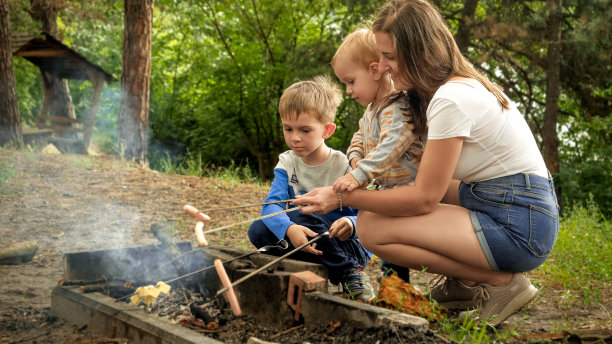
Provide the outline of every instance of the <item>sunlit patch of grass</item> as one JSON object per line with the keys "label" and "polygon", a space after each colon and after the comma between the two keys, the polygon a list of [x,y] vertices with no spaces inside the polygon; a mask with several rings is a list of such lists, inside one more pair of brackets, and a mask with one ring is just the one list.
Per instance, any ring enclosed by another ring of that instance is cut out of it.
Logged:
{"label": "sunlit patch of grass", "polygon": [[81,156],[79,155],[74,155],[75,158],[69,160],[71,167],[81,168],[86,169],[99,168],[100,164],[95,162],[94,158],[92,156],[86,155]]}
{"label": "sunlit patch of grass", "polygon": [[466,312],[464,316],[453,318],[446,317],[441,320],[434,323],[434,329],[441,335],[451,340],[461,343],[481,343],[504,342],[518,335],[515,327],[509,327],[499,330],[485,322],[478,322],[473,319],[469,319]]}
{"label": "sunlit patch of grass", "polygon": [[587,306],[594,302],[602,302],[602,292],[610,287],[612,283],[612,265],[610,259],[610,252],[612,252],[612,224],[604,217],[592,200],[587,206],[577,206],[567,210],[560,222],[560,229],[558,238],[552,253],[545,263],[536,271],[539,278],[543,279],[545,285],[561,285],[564,291],[562,295],[562,305],[568,307],[574,304],[577,299],[581,299],[584,305]]}
{"label": "sunlit patch of grass", "polygon": [[220,167],[203,160],[200,154],[188,154],[187,158],[180,161],[173,159],[170,154],[166,152],[163,156],[157,156],[151,159],[151,167],[156,170],[165,173],[179,174],[214,178],[225,188],[229,188],[234,187],[242,183],[257,184],[263,184],[255,172],[247,165],[237,165],[233,162],[228,166]]}
{"label": "sunlit patch of grass", "polygon": [[12,182],[15,176],[15,169],[14,156],[6,154],[2,154],[0,157],[0,194],[9,194],[14,192],[14,188]]}

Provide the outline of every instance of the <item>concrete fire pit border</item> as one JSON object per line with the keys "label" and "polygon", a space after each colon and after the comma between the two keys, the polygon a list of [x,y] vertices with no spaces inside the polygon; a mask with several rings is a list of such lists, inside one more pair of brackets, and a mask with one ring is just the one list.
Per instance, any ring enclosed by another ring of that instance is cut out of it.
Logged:
{"label": "concrete fire pit border", "polygon": [[[59,286],[52,290],[52,309],[54,314],[79,326],[87,325],[90,329],[110,336],[127,338],[132,343],[180,344],[197,343],[222,343],[214,339],[143,311],[127,303],[119,303],[109,296],[97,293],[81,293],[77,287]],[[245,314],[252,316],[261,324],[281,329],[294,324],[294,314],[287,301],[289,279],[290,273],[308,270],[327,279],[327,272],[321,265],[285,259],[272,271],[263,272],[237,286],[236,291]],[[320,291],[303,292],[301,303],[301,315],[307,329],[339,320],[345,325],[356,327],[377,327],[393,325],[407,325],[418,331],[426,331],[429,323],[426,319],[350,300]],[[68,279],[83,280],[94,280],[101,277],[95,270],[98,265],[109,262],[109,258],[117,251],[135,256],[158,254],[156,246],[142,246],[115,250],[107,250],[71,253],[64,255],[64,277]],[[209,247],[206,251],[211,257],[224,260],[243,254],[242,250],[224,247]],[[213,273],[204,274],[202,282],[210,290],[211,296],[219,287],[218,277]],[[227,268],[232,280],[238,279],[253,270],[230,264]],[[276,257],[264,254],[249,257],[259,267]],[[112,263],[101,270],[107,277],[114,278],[115,268],[121,261]],[[190,242],[177,243],[181,251],[191,250]],[[323,290],[328,289],[326,280]]]}
{"label": "concrete fire pit border", "polygon": [[198,343],[209,344],[217,344],[221,342],[158,317],[146,313],[128,303],[117,303],[114,299],[99,293],[81,293],[77,287],[66,287],[56,286],[52,292],[52,308],[55,315],[79,326],[87,325],[89,329],[115,337],[127,338],[132,343],[186,344]]}

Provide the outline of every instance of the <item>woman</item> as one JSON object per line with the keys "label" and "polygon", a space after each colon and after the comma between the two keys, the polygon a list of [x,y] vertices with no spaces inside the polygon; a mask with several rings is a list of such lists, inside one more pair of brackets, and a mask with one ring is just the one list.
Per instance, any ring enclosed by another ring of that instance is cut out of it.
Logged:
{"label": "woman", "polygon": [[477,308],[468,314],[496,326],[534,298],[538,292],[523,272],[535,269],[549,256],[558,234],[558,208],[553,183],[531,132],[523,117],[500,89],[479,72],[462,56],[449,30],[437,9],[424,0],[393,0],[382,7],[373,25],[378,50],[381,55],[380,66],[389,72],[397,89],[414,88],[429,104],[427,109],[428,139],[414,185],[379,191],[320,188],[300,197],[294,203],[301,204],[303,213],[327,213],[341,204],[361,209],[358,217],[357,228],[360,240],[367,249],[383,259],[401,266],[447,275],[446,281],[432,289],[430,296],[449,308]]}

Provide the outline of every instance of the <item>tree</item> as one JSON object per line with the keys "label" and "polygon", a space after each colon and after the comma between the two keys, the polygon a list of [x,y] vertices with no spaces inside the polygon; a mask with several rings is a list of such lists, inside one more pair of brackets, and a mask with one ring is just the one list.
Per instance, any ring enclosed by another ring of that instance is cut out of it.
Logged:
{"label": "tree", "polygon": [[121,154],[126,158],[134,160],[144,167],[148,166],[147,150],[148,146],[149,102],[152,30],[153,0],[124,0],[125,17],[124,21],[123,58],[121,84],[121,100],[117,126],[118,136],[118,144]]}
{"label": "tree", "polygon": [[[42,78],[46,96],[45,99],[49,102],[43,107],[50,116],[65,117],[75,119],[76,115],[71,96],[67,80],[59,78],[51,73],[41,72]],[[34,20],[41,22],[43,30],[55,38],[61,40],[58,34],[57,22],[58,12],[66,6],[65,0],[30,0],[30,4],[29,13]],[[60,132],[60,135],[70,136],[69,132]],[[70,122],[61,125],[71,126]]]}
{"label": "tree", "polygon": [[[562,32],[561,28],[562,12],[562,0],[548,0],[549,5],[548,36],[549,42],[546,57],[547,62],[546,101],[542,131],[542,138],[543,156],[549,171],[555,174],[559,172],[559,140],[557,131],[560,89],[561,41],[561,36]],[[560,194],[562,190],[557,187],[557,195],[561,201],[562,199]]]}
{"label": "tree", "polygon": [[11,43],[11,28],[9,18],[9,8],[7,0],[0,0],[0,146],[7,144],[20,145],[23,139],[22,135],[16,89]]}

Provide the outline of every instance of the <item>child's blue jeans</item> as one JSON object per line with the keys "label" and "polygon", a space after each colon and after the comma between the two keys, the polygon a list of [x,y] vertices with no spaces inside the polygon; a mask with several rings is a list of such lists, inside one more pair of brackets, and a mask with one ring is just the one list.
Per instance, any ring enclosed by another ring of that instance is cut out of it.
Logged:
{"label": "child's blue jeans", "polygon": [[[370,258],[370,254],[363,247],[356,237],[343,241],[336,238],[330,239],[326,234],[323,238],[317,241],[316,249],[322,251],[323,255],[315,255],[300,251],[293,254],[288,258],[304,261],[321,264],[327,268],[330,282],[335,285],[339,283],[344,283],[347,276],[360,268],[363,269]],[[299,211],[295,212],[291,212],[287,214],[292,222],[306,227],[319,234],[323,233],[329,230],[333,222],[325,217],[318,214],[303,214]],[[261,220],[252,223],[248,232],[249,239],[254,246],[258,248],[267,245],[272,245],[278,242],[279,239],[271,232]],[[285,238],[289,244],[289,248],[285,251],[275,251],[268,252],[279,256],[295,248],[286,236]]]}

